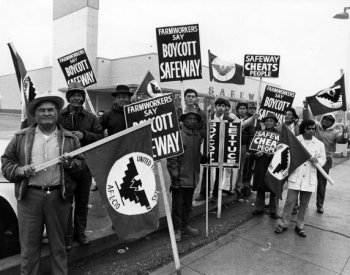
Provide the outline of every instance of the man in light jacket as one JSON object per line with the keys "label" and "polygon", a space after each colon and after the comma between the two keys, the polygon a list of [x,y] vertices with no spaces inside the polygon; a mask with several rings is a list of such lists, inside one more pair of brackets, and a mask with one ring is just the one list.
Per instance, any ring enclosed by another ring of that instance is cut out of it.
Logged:
{"label": "man in light jacket", "polygon": [[297,138],[310,154],[311,158],[301,165],[288,176],[288,192],[283,212],[282,219],[278,221],[278,225],[274,232],[279,234],[287,230],[287,226],[290,220],[294,204],[300,194],[300,203],[295,230],[298,235],[302,237],[306,237],[306,233],[304,227],[304,221],[305,215],[312,193],[316,191],[317,183],[317,170],[313,164],[313,163],[317,163],[322,167],[326,162],[326,156],[325,147],[323,143],[314,137],[316,129],[315,121],[308,119],[300,123],[300,131],[301,135],[297,136]]}

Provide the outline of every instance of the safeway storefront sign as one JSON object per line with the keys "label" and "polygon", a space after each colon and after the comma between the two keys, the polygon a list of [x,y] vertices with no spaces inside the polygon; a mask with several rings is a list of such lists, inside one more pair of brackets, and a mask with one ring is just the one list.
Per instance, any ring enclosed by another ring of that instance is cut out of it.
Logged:
{"label": "safeway storefront sign", "polygon": [[259,77],[273,77],[277,78],[279,75],[280,56],[278,55],[253,55],[247,54],[244,58],[244,76]]}
{"label": "safeway storefront sign", "polygon": [[159,62],[160,82],[194,79],[201,79],[202,77],[200,46],[199,33],[199,27],[197,23],[193,25],[176,26],[156,28],[156,32],[158,52]]}

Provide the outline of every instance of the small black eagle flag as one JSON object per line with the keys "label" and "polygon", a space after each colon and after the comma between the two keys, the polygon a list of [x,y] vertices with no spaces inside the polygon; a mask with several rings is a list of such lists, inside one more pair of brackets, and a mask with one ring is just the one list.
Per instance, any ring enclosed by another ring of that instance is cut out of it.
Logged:
{"label": "small black eagle flag", "polygon": [[150,72],[151,71],[148,71],[143,80],[137,89],[135,93],[135,94],[140,95],[147,95],[148,97],[152,97],[152,98],[163,95],[162,91],[158,83]]}
{"label": "small black eagle flag", "polygon": [[35,121],[34,118],[27,115],[27,106],[30,101],[34,99],[36,94],[35,89],[31,80],[29,76],[22,60],[12,43],[8,43],[8,45],[14,65],[17,79],[20,91],[21,97],[21,105],[22,109],[21,118],[21,129],[25,128],[32,125]]}
{"label": "small black eagle flag", "polygon": [[221,83],[231,83],[240,85],[244,85],[245,83],[245,79],[243,75],[243,66],[225,61],[216,56],[209,51],[208,50],[209,56],[209,67],[210,81],[213,81]]}
{"label": "small black eagle flag", "polygon": [[265,178],[265,183],[272,192],[276,194],[276,196],[282,199],[282,188],[284,183],[287,179],[289,174],[291,173],[307,160],[311,158],[311,156],[309,153],[296,137],[288,128],[288,127],[283,124],[282,123],[281,140],[277,147],[276,151],[266,173]]}
{"label": "small black eagle flag", "polygon": [[[152,132],[150,124],[145,126],[139,125],[125,130],[107,138],[111,140],[85,152],[86,162],[97,184],[100,195],[104,205],[112,221],[113,226],[120,240],[131,241],[138,239],[145,236],[158,229],[159,224],[158,195],[154,173],[154,165],[152,155]],[[139,129],[134,130],[137,126]]]}
{"label": "small black eagle flag", "polygon": [[346,111],[346,98],[345,91],[344,74],[342,77],[334,83],[331,87],[324,89],[320,91],[316,94],[312,96],[306,98],[309,105],[314,116],[321,115],[323,114],[340,110]]}

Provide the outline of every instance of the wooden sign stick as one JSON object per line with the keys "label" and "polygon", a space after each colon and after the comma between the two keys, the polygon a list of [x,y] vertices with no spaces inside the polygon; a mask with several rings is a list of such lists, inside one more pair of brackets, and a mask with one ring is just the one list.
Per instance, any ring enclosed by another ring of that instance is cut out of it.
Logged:
{"label": "wooden sign stick", "polygon": [[[83,153],[86,151],[93,149],[93,148],[108,142],[112,140],[132,132],[141,128],[145,127],[149,125],[153,122],[153,120],[149,120],[145,122],[130,128],[128,128],[122,131],[115,134],[102,139],[88,145],[80,148],[71,152],[67,153],[67,155],[72,157]],[[35,172],[41,171],[42,170],[48,167],[61,162],[60,158],[56,158],[49,161],[36,166],[35,167]]]}

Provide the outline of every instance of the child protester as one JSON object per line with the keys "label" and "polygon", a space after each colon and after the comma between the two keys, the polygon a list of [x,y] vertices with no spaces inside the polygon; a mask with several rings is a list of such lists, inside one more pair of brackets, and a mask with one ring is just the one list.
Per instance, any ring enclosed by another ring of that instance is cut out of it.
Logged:
{"label": "child protester", "polygon": [[201,156],[200,150],[203,139],[197,129],[197,124],[201,122],[201,117],[197,109],[195,108],[188,107],[180,117],[180,119],[183,123],[181,129],[181,135],[184,149],[184,153],[178,156],[167,159],[167,168],[169,172],[171,180],[171,184],[170,188],[172,195],[172,215],[175,232],[175,238],[177,242],[181,241],[182,234],[195,236],[199,234],[199,230],[188,225],[189,221],[189,215],[191,211],[194,191],[199,179],[200,165]]}

